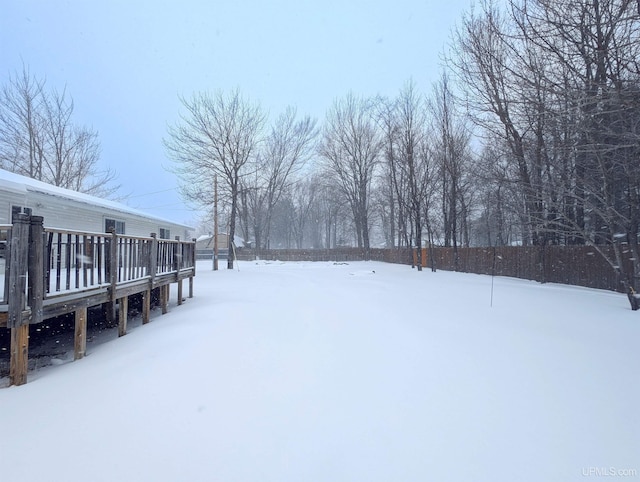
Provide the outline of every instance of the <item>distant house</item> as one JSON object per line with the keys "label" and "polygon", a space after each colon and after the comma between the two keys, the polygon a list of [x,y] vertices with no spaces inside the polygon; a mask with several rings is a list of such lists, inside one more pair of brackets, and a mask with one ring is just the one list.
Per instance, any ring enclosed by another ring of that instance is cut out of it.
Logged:
{"label": "distant house", "polygon": [[46,227],[77,231],[103,233],[115,229],[116,233],[137,236],[148,236],[152,233],[163,239],[174,239],[177,235],[183,240],[189,240],[191,228],[187,225],[152,216],[119,203],[55,186],[0,169],[0,224],[11,224],[12,214],[30,210],[33,215],[42,216]]}
{"label": "distant house", "polygon": [[[197,259],[213,259],[214,243],[214,239],[213,235],[202,235],[196,239],[196,255]],[[224,259],[228,257],[228,245],[229,235],[225,233],[218,233],[218,259]],[[234,244],[236,249],[242,248],[245,244],[243,239],[238,236],[234,236]]]}

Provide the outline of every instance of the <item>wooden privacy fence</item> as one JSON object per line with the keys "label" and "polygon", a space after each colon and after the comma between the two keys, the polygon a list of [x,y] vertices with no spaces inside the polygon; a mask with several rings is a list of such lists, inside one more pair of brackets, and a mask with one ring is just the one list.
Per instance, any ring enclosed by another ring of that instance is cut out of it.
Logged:
{"label": "wooden privacy fence", "polygon": [[4,278],[0,272],[2,298],[0,302],[0,328],[11,329],[10,364],[10,384],[26,384],[28,353],[28,327],[50,318],[69,313],[75,313],[75,359],[82,358],[86,351],[87,308],[101,304],[109,321],[118,320],[118,336],[126,335],[128,296],[142,294],[142,324],[149,322],[152,290],[158,295],[163,315],[167,312],[170,283],[177,282],[179,306],[183,300],[183,280],[188,279],[189,298],[193,296],[193,279],[195,275],[195,241],[188,241],[157,239],[155,233],[149,237],[129,236],[113,233],[96,233],[71,231],[43,227],[43,217],[16,214],[11,225],[0,225],[0,259],[4,264]]}
{"label": "wooden privacy fence", "polygon": [[[618,291],[622,291],[620,281],[611,267],[595,248],[587,246],[505,246],[501,247],[489,247],[457,248],[457,258],[454,249],[450,247],[423,248],[423,266],[427,267],[434,263],[436,269],[521,278],[544,282],[551,282]],[[370,249],[368,253],[362,248],[341,248],[337,249],[265,250],[258,253],[252,250],[239,250],[238,259],[252,260],[258,258],[265,260],[298,261],[351,261],[367,259],[400,264],[413,265],[417,257],[411,248],[402,248]],[[612,248],[607,246],[598,247],[610,256]],[[627,259],[623,262],[631,264],[631,260]]]}
{"label": "wooden privacy fence", "polygon": [[[437,269],[450,270],[481,274],[491,274],[533,280],[541,282],[550,282],[623,292],[624,291],[619,278],[606,260],[591,246],[504,246],[493,248],[458,248],[457,261],[453,248],[435,248],[428,250],[426,258],[428,267],[433,261]],[[599,246],[608,256],[613,257],[612,246]],[[626,259],[622,261],[629,264],[624,269],[630,273],[632,260]]]}

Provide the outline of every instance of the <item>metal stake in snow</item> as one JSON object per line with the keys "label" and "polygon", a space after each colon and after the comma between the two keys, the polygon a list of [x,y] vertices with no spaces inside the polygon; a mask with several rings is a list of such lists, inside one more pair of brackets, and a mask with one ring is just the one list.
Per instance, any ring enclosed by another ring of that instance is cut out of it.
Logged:
{"label": "metal stake in snow", "polygon": [[214,235],[213,242],[214,240],[213,259],[213,270],[218,271],[218,189],[217,174],[215,174],[214,181]]}
{"label": "metal stake in snow", "polygon": [[[237,267],[237,271],[239,272],[239,264],[237,259],[236,252],[235,242],[231,241],[231,247],[233,251],[233,258],[235,262]],[[229,254],[231,254],[230,252]]]}
{"label": "metal stake in snow", "polygon": [[491,308],[493,303],[494,282],[495,273],[496,257],[496,247],[494,244],[493,251],[492,271],[491,284],[490,305]]}

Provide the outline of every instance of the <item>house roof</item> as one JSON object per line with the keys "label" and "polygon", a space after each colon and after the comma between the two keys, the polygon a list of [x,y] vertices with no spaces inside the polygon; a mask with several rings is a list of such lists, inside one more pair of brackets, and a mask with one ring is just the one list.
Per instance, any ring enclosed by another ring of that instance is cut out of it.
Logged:
{"label": "house roof", "polygon": [[[209,246],[213,246],[213,235],[209,234],[210,235],[200,235],[196,240],[197,243],[203,244],[208,247]],[[243,238],[237,235],[234,235],[234,244],[238,247],[242,247],[246,244]],[[218,236],[228,236],[228,233],[219,233]]]}
{"label": "house roof", "polygon": [[0,188],[4,190],[25,194],[29,192],[36,192],[58,197],[80,203],[102,207],[107,209],[141,217],[152,220],[159,221],[192,229],[192,227],[185,224],[169,220],[140,211],[120,203],[79,192],[59,187],[34,179],[4,170],[0,168]]}

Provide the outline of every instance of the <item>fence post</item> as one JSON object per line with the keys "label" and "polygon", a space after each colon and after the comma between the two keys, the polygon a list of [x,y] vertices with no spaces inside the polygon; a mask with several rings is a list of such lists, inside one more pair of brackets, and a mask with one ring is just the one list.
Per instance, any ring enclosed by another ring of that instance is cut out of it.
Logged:
{"label": "fence post", "polygon": [[21,385],[26,383],[28,366],[28,326],[29,319],[24,317],[26,306],[26,291],[27,285],[28,263],[29,232],[30,218],[28,214],[19,213],[13,216],[13,224],[10,241],[8,311],[7,327],[11,329],[10,354],[10,385]]}

